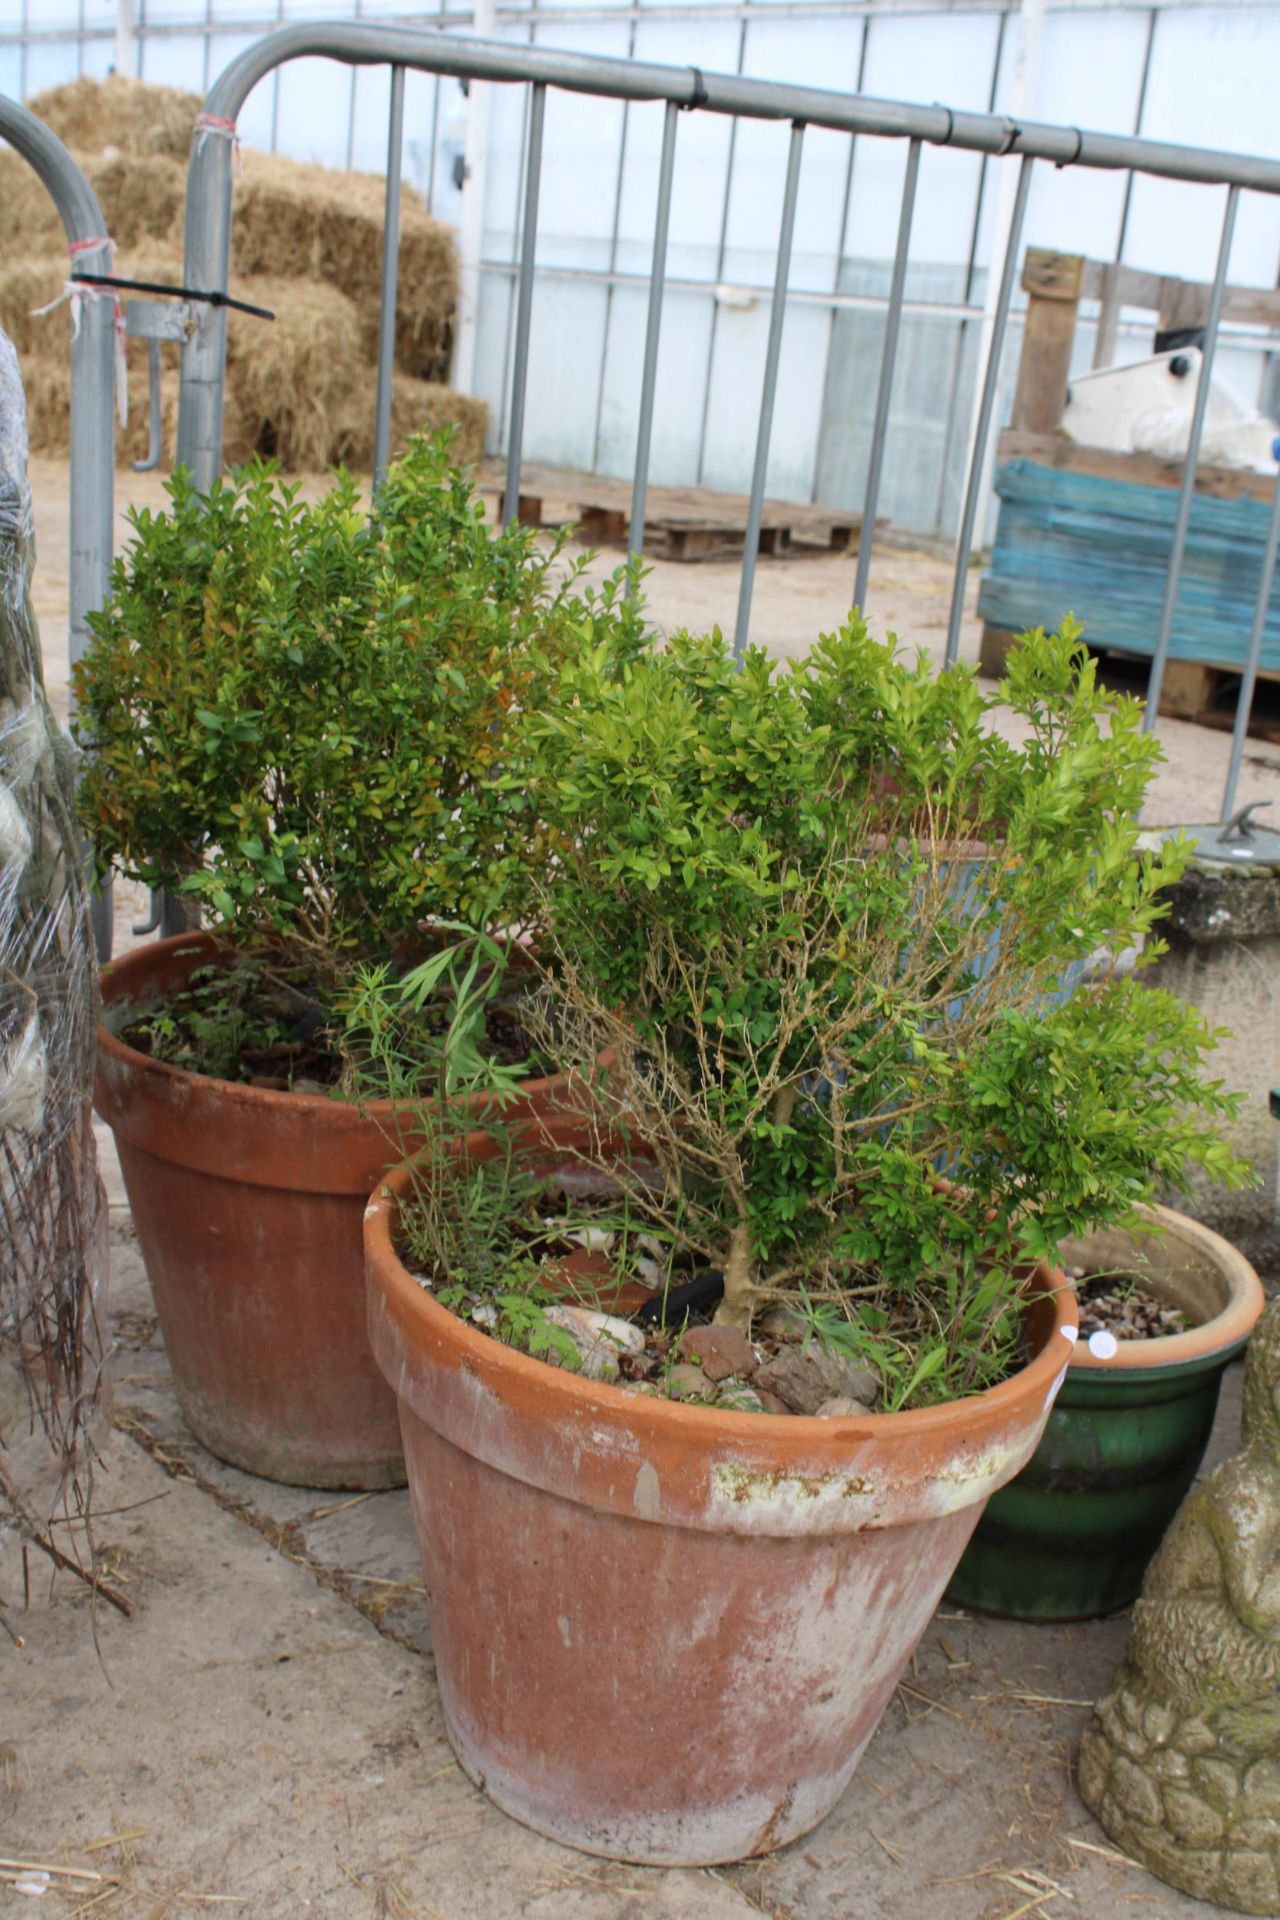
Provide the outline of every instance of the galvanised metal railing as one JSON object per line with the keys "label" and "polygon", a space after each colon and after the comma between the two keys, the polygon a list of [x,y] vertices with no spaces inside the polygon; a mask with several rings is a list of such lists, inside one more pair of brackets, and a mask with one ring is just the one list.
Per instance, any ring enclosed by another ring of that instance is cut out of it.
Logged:
{"label": "galvanised metal railing", "polygon": [[[866,484],[853,603],[865,604],[901,320],[921,151],[925,143],[1015,161],[1019,168],[983,371],[956,555],[946,641],[947,664],[957,659],[964,597],[1029,193],[1036,165],[1144,172],[1170,180],[1227,187],[1226,207],[1205,329],[1198,385],[1147,692],[1146,727],[1155,725],[1177,602],[1232,241],[1242,191],[1280,194],[1280,161],[1082,129],[627,60],[595,57],[356,23],[287,27],[248,47],[214,82],[197,125],[188,183],[184,276],[188,285],[225,294],[230,267],[233,126],[253,86],[287,61],[313,56],[392,69],[380,347],[375,412],[375,485],[389,450],[404,70],[530,87],[503,511],[508,521],[518,512],[547,88],[666,106],[659,172],[630,526],[631,549],[643,553],[644,515],[666,270],[667,240],[681,110],[791,123],[735,632],[736,651],[747,644],[805,134],[810,126],[907,142],[907,157]],[[220,470],[226,342],[226,307],[206,303],[183,351],[177,452],[203,490]],[[1280,481],[1278,477],[1243,678],[1223,813],[1232,811],[1280,536]]]}
{"label": "galvanised metal railing", "polygon": [[[87,285],[68,288],[73,307],[71,358],[69,541],[69,658],[73,669],[88,644],[87,616],[107,598],[113,545],[114,425],[118,302],[114,294]],[[0,95],[0,135],[30,164],[53,200],[69,244],[68,281],[76,270],[110,275],[111,248],[102,211],[92,187],[63,143],[22,105]],[[93,903],[94,932],[101,957],[109,957],[111,942],[111,896],[108,888]],[[69,696],[74,707],[74,681]]]}

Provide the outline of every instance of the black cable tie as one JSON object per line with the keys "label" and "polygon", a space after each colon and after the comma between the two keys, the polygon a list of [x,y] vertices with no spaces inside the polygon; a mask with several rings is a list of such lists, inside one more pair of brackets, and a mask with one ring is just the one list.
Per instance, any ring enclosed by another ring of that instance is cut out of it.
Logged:
{"label": "black cable tie", "polygon": [[1075,135],[1076,141],[1075,151],[1069,158],[1055,163],[1056,170],[1062,170],[1066,167],[1075,164],[1079,161],[1083,147],[1083,134],[1077,126],[1070,129]]}
{"label": "black cable tie", "polygon": [[224,292],[202,292],[182,286],[175,286],[112,275],[97,274],[72,268],[71,276],[73,281],[171,297],[232,309],[270,321],[277,317],[273,311],[235,298]]}
{"label": "black cable tie", "polygon": [[1015,122],[1010,120],[1006,122],[1006,129],[1004,143],[997,151],[1001,157],[1013,152],[1022,134],[1022,128]]}
{"label": "black cable tie", "polygon": [[709,97],[704,81],[702,71],[699,67],[693,65],[690,69],[693,76],[694,86],[691,99],[682,105],[682,110],[695,110],[706,105]]}
{"label": "black cable tie", "polygon": [[934,105],[941,111],[945,112],[947,116],[947,128],[944,138],[933,143],[941,146],[946,146],[950,144],[954,134],[955,118],[953,109],[935,101]]}

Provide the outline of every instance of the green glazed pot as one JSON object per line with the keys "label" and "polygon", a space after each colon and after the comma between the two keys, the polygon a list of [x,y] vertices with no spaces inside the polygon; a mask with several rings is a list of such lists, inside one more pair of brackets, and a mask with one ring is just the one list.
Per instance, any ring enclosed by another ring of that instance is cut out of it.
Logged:
{"label": "green glazed pot", "polygon": [[1185,1216],[1154,1206],[1141,1211],[1163,1230],[1158,1237],[1108,1228],[1062,1248],[1063,1262],[1087,1273],[1112,1270],[1137,1273],[1152,1294],[1183,1311],[1192,1324],[1184,1334],[1120,1342],[1114,1357],[1102,1361],[1078,1345],[1039,1446],[1023,1473],[990,1500],[947,1592],[947,1600],[964,1608],[1027,1621],[1059,1622],[1098,1617],[1126,1607],[1137,1597],[1146,1568],[1199,1467],[1213,1425],[1224,1368],[1243,1348],[1264,1301],[1255,1269],[1228,1242]]}

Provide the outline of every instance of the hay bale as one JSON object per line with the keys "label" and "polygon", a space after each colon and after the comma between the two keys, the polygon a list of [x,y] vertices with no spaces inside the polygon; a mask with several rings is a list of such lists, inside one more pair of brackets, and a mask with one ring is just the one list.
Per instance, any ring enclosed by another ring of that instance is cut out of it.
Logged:
{"label": "hay bale", "polygon": [[[371,465],[385,183],[378,176],[342,173],[251,153],[234,184],[231,292],[279,314],[274,324],[233,313],[229,316],[224,456],[234,463],[257,451],[273,455],[286,470]],[[115,77],[105,82],[82,80],[38,96],[32,106],[80,157],[117,246],[116,271],[126,277],[176,286],[183,278],[181,243],[189,136],[199,102],[192,96]],[[56,299],[70,273],[64,236],[52,202],[32,170],[16,154],[0,150],[0,323],[16,342],[28,387],[33,448],[65,453],[69,444],[69,308],[36,320],[31,311]],[[446,370],[458,279],[454,235],[406,188],[401,201],[393,445],[417,431],[456,422],[458,458],[471,462],[482,454],[486,409],[435,382]],[[117,449],[120,460],[144,457],[147,438],[147,346],[132,340],[127,349],[131,419]],[[175,350],[163,349],[164,465],[174,457],[178,377]]]}
{"label": "hay bale", "polygon": [[31,110],[77,155],[101,155],[111,150],[137,158],[159,155],[186,162],[194,118],[202,104],[195,94],[118,75],[99,80],[86,77],[43,91],[29,102]]}
{"label": "hay bale", "polygon": [[352,301],[336,287],[301,279],[280,280],[254,276],[250,298],[276,312],[274,323],[233,312],[229,315],[224,457],[233,464],[258,451],[276,458],[287,468],[321,468],[335,459],[334,445],[338,424],[349,416],[354,395],[372,379],[362,350],[359,317]]}
{"label": "hay bale", "polygon": [[64,230],[51,197],[32,168],[15,150],[0,149],[0,255],[18,252],[27,255],[58,252],[65,275],[68,260]]}
{"label": "hay bale", "polygon": [[[66,284],[67,267],[57,255],[12,260],[0,266],[0,327],[11,337],[18,352],[28,400],[30,442],[33,450],[64,455],[69,449],[70,397],[70,308],[65,304],[49,314],[34,318],[32,309],[53,300]],[[130,409],[127,429],[117,436],[117,460],[121,463],[144,458],[148,450],[148,349],[145,341],[129,340],[126,350]],[[172,247],[131,255],[121,270],[139,278],[171,283],[180,271],[180,255]],[[175,350],[162,349],[165,435],[164,465],[170,464],[175,443],[179,377]]]}
{"label": "hay bale", "polygon": [[29,355],[67,357],[69,313],[62,309],[37,318],[34,310],[56,301],[68,278],[68,262],[48,253],[32,258],[10,258],[7,254],[0,256],[0,328],[9,336],[24,366]]}
{"label": "hay bale", "polygon": [[[31,451],[66,456],[70,442],[70,360],[65,352],[61,356],[38,354],[23,359],[22,372],[27,395],[29,438]],[[146,343],[129,343],[129,409],[128,427],[116,433],[116,464],[122,467],[147,457],[150,437]],[[160,468],[167,472],[172,468],[176,437],[180,374],[175,360],[168,358],[162,369],[162,400],[163,446]]]}
{"label": "hay bale", "polygon": [[[361,317],[354,303],[334,288],[306,280],[272,281],[257,275],[248,283],[255,301],[275,309],[277,320],[268,324],[233,312],[229,317],[224,456],[232,464],[258,452],[278,459],[285,469],[318,469],[340,463],[368,471],[373,459],[376,371],[361,349]],[[440,386],[397,373],[393,387],[392,444],[398,450],[412,433],[453,423],[458,427],[457,456],[463,464],[480,459],[488,417],[484,403]]]}
{"label": "hay bale", "polygon": [[[232,268],[236,274],[300,277],[341,285],[360,310],[363,353],[370,360],[376,356],[381,283],[385,183],[375,175],[335,172],[269,155],[246,154],[243,178],[236,182],[232,226]],[[396,355],[401,370],[420,375],[445,371],[450,327],[457,300],[457,259],[453,230],[432,218],[410,189],[401,193]]]}
{"label": "hay bale", "polygon": [[[120,251],[152,240],[170,240],[182,233],[185,207],[186,171],[185,164],[164,156],[132,157],[118,155],[82,161],[83,169],[102,206],[107,231]],[[174,256],[181,261],[180,242]]]}
{"label": "hay bale", "polygon": [[[160,239],[170,242],[182,232],[185,197],[185,169],[179,162],[163,157],[136,159],[117,157],[83,159],[81,165],[102,206],[107,231],[120,250]],[[52,200],[32,168],[15,151],[0,150],[0,256],[13,253],[58,255],[65,269],[68,259],[64,230]],[[181,259],[180,241],[174,257]]]}
{"label": "hay bale", "polygon": [[70,427],[70,369],[65,357],[36,356],[22,361],[21,368],[27,403],[29,445],[32,452],[44,452],[65,455],[69,449]]}
{"label": "hay bale", "polygon": [[[460,466],[475,466],[483,456],[488,414],[485,402],[442,385],[396,373],[393,383],[391,450],[394,459],[411,436],[420,432],[434,433],[449,425],[455,426],[453,457]],[[335,440],[331,458],[357,470],[370,471],[373,463],[375,390],[371,384],[362,395],[360,407],[352,409]]]}
{"label": "hay bale", "polygon": [[[255,278],[236,289],[278,315],[273,323],[232,312],[229,317],[223,454],[228,464],[238,464],[257,452],[278,459],[284,470],[319,470],[340,462],[367,470],[372,465],[376,374],[362,350],[360,317],[353,302],[335,288],[307,281]],[[69,445],[69,309],[33,320],[30,309],[56,297],[65,280],[65,267],[55,259],[36,259],[0,266],[0,325],[16,341],[28,390],[31,444],[38,452],[65,453]],[[397,373],[393,394],[393,447],[398,449],[413,432],[458,423],[457,457],[465,464],[481,457],[487,414],[482,402]],[[129,422],[117,441],[117,459],[123,464],[146,456],[149,435],[148,354],[145,341],[128,341]],[[164,468],[171,466],[175,449],[179,376],[176,350],[164,346],[162,381]],[[134,277],[168,282],[181,271],[176,252],[133,254],[122,268]]]}

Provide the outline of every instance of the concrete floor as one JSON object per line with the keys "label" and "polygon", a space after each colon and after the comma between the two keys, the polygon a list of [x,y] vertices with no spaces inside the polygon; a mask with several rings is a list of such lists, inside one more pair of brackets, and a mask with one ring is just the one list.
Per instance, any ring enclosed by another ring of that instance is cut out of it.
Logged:
{"label": "concrete floor", "polygon": [[[802,556],[759,559],[750,638],[783,658],[803,651],[820,632],[833,630],[847,614],[857,557],[816,552]],[[881,542],[874,551],[867,601],[868,617],[875,632],[892,634],[942,660],[952,581],[952,561],[937,554]],[[67,506],[65,462],[40,455],[31,463],[38,555],[34,592],[50,687],[62,708],[66,687]],[[1229,753],[1229,735],[1184,722],[1161,719],[1158,734],[1167,757],[1152,787],[1146,820],[1153,825],[1181,824],[1218,818]],[[683,627],[702,632],[714,624],[733,631],[740,573],[734,561],[691,563],[657,561],[646,578],[646,589],[651,617],[664,633]],[[1237,801],[1271,800],[1280,823],[1280,746],[1249,741]],[[120,472],[116,484],[117,523],[121,541],[128,534],[123,515],[128,504],[158,508],[165,504],[161,476]],[[960,657],[977,662],[981,626],[975,614],[980,572],[975,566],[968,576]],[[588,570],[591,577],[607,575],[623,558],[617,550],[604,550]],[[323,484],[313,477],[301,483],[308,494]],[[547,501],[547,515],[559,510],[555,501]]]}
{"label": "concrete floor", "polygon": [[[548,1843],[500,1815],[457,1771],[445,1738],[433,1676],[429,1626],[406,1493],[343,1498],[275,1487],[220,1465],[190,1438],[178,1412],[109,1138],[100,1138],[111,1200],[115,1421],[104,1428],[95,1494],[104,1569],[133,1609],[126,1620],[31,1552],[25,1605],[23,1555],[0,1529],[0,1594],[25,1645],[0,1640],[0,1857],[51,1868],[48,1912],[143,1920],[221,1910],[263,1920],[313,1913],[337,1920],[510,1920],[747,1920],[762,1913],[783,1920],[1113,1920],[1210,1912],[1164,1887],[1117,1854],[1074,1796],[1071,1761],[1081,1725],[1125,1645],[1126,1620],[1036,1630],[940,1611],[841,1805],[815,1833],[768,1861],[720,1871],[655,1871],[606,1865]],[[852,574],[847,561],[824,558],[762,564],[756,632],[782,652],[840,617]],[[872,612],[934,651],[940,643],[948,570],[937,560],[885,550],[873,573]],[[34,472],[41,559],[38,596],[52,690],[65,695],[65,470],[41,461]],[[1168,820],[1214,815],[1228,746],[1224,736],[1170,724],[1158,806]],[[669,566],[655,570],[651,600],[663,625],[733,619],[734,568]],[[1280,752],[1252,753],[1244,797],[1280,796]],[[1238,1429],[1239,1368],[1229,1375],[1211,1459],[1232,1448]],[[0,1913],[29,1913],[31,1899],[0,1880]],[[118,889],[119,944],[142,902]]]}

